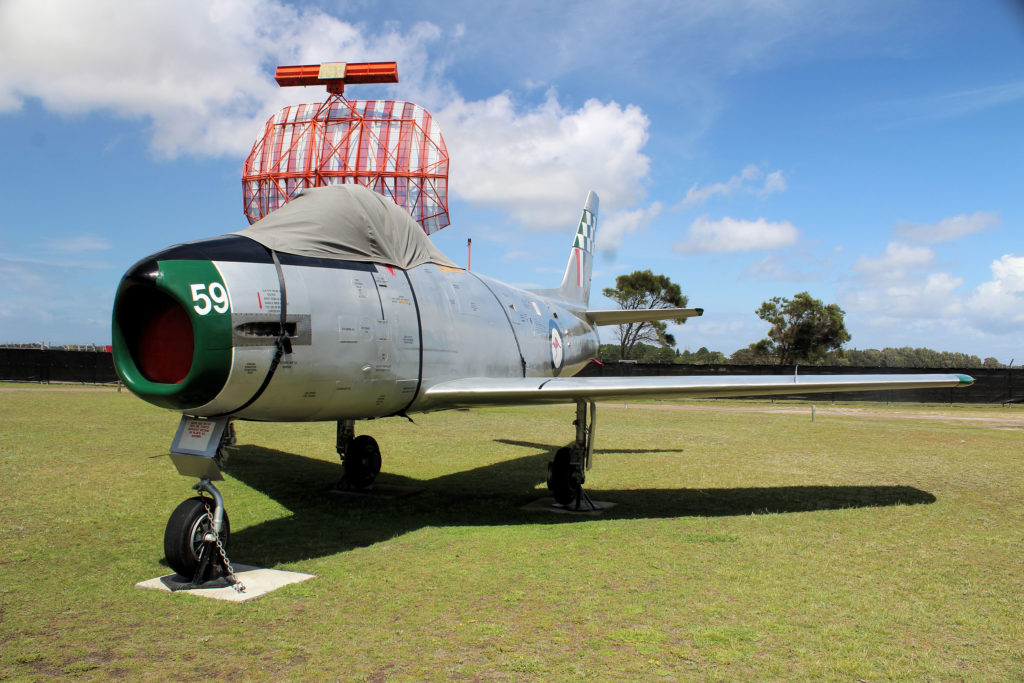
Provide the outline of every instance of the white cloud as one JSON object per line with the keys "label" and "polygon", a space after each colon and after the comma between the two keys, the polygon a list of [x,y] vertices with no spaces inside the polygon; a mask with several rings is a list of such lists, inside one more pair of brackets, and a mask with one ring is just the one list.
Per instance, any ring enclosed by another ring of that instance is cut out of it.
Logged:
{"label": "white cloud", "polygon": [[751,193],[763,197],[786,190],[787,185],[783,172],[779,169],[766,175],[763,170],[751,163],[743,169],[740,173],[731,177],[728,181],[702,186],[696,183],[691,186],[683,200],[673,208],[681,210],[698,206],[717,196],[727,197],[737,192]]}
{"label": "white cloud", "polygon": [[629,211],[622,211],[612,212],[598,222],[597,245],[602,252],[614,252],[621,246],[622,240],[626,235],[630,235],[647,226],[655,217],[661,213],[663,206],[660,202],[655,202],[648,207]]}
{"label": "white cloud", "polygon": [[69,115],[102,109],[127,118],[143,118],[152,125],[152,147],[161,154],[242,155],[248,151],[258,130],[269,115],[290,101],[311,99],[309,92],[286,92],[274,83],[268,69],[277,64],[317,63],[327,56],[341,55],[352,61],[371,60],[385,54],[416,70],[424,45],[439,36],[438,28],[420,23],[404,34],[389,32],[365,36],[354,26],[312,9],[299,10],[276,0],[232,1],[183,0],[173,3],[124,3],[117,0],[61,1],[8,0],[0,5],[0,111],[17,109],[26,97],[38,97],[47,109]]}
{"label": "white cloud", "polygon": [[[109,314],[114,292],[110,285],[110,275],[103,272],[107,267],[80,260],[60,262],[0,254],[0,290],[6,293],[0,300],[0,343],[25,340],[24,331],[29,328],[34,331],[35,341],[61,341],[74,342],[101,341],[109,337]],[[88,322],[102,320],[99,325]],[[69,336],[68,328],[76,331]]]}
{"label": "white cloud", "polygon": [[909,272],[926,268],[931,265],[936,254],[932,249],[922,246],[916,246],[901,242],[892,242],[887,245],[885,252],[881,257],[872,259],[862,255],[852,267],[867,277],[877,280],[893,281],[906,278]]}
{"label": "white cloud", "polygon": [[[603,209],[630,208],[643,197],[650,161],[642,152],[648,136],[648,119],[638,107],[590,99],[578,108],[563,108],[553,90],[539,106],[517,107],[508,93],[473,101],[462,98],[443,75],[450,55],[429,56],[429,46],[441,42],[442,29],[423,21],[402,32],[389,28],[375,33],[314,9],[298,8],[278,0],[184,0],[174,3],[126,3],[115,0],[49,0],[8,0],[0,4],[0,111],[16,109],[26,97],[38,97],[47,109],[67,114],[101,110],[150,123],[152,148],[161,155],[245,156],[269,115],[289,103],[321,100],[323,88],[282,89],[272,80],[269,69],[278,64],[307,64],[340,57],[353,61],[397,60],[402,85],[377,89],[433,108],[450,149],[452,194],[475,204],[503,209],[530,230],[568,229],[591,188],[601,195]],[[459,40],[465,29],[456,25],[445,41]]]}
{"label": "white cloud", "polygon": [[922,122],[956,118],[1019,101],[1024,98],[1024,81],[1012,81],[982,88],[941,93],[889,101],[866,106],[868,111],[889,120],[888,127],[897,126],[918,125]]}
{"label": "white cloud", "polygon": [[764,197],[779,192],[784,192],[787,188],[787,182],[781,170],[776,170],[766,176],[762,188],[757,192],[758,196]]}
{"label": "white cloud", "polygon": [[535,258],[536,254],[532,252],[524,250],[505,252],[501,257],[502,260],[526,260]]}
{"label": "white cloud", "polygon": [[647,140],[648,119],[638,107],[589,100],[576,110],[565,110],[551,90],[543,103],[531,109],[517,111],[508,92],[472,103],[459,98],[437,113],[451,156],[451,191],[458,197],[479,205],[501,207],[530,230],[563,230],[572,225],[590,189],[599,192],[602,211],[631,206],[643,196],[643,186],[649,171],[649,159],[641,151]]}
{"label": "white cloud", "polygon": [[963,279],[943,272],[934,272],[935,251],[927,247],[898,242],[888,243],[884,255],[873,259],[862,255],[852,267],[861,275],[856,285],[841,291],[842,305],[852,312],[871,315],[883,324],[905,325],[913,321],[941,319],[950,319],[961,315],[963,311],[962,297],[954,292],[964,283]]}
{"label": "white cloud", "polygon": [[819,262],[815,262],[806,255],[800,255],[796,258],[783,256],[777,253],[770,253],[759,261],[748,266],[743,274],[747,276],[751,276],[763,281],[780,282],[799,282],[818,281],[822,280],[820,270],[807,269],[806,265],[812,265],[820,269],[823,264]]}
{"label": "white cloud", "polygon": [[896,235],[916,242],[929,243],[939,243],[951,241],[965,236],[994,228],[1000,224],[1001,218],[999,212],[986,212],[978,211],[971,215],[963,214],[944,219],[935,224],[917,224],[905,223],[898,225],[894,231]]}
{"label": "white cloud", "polygon": [[978,286],[968,298],[968,307],[972,317],[990,328],[1003,332],[1024,332],[1024,257],[1006,254],[991,263],[993,279]]}
{"label": "white cloud", "polygon": [[[946,346],[944,339],[954,329],[963,328],[961,320],[964,313],[963,297],[955,292],[963,283],[963,279],[939,272],[912,276],[898,282],[883,283],[868,281],[839,293],[840,305],[849,313],[866,317],[870,325],[883,330],[889,339],[885,344],[891,346],[914,345],[940,349]],[[930,329],[931,340],[920,339],[920,334]],[[914,331],[919,341],[910,343],[910,331]]]}
{"label": "white cloud", "polygon": [[682,253],[716,253],[775,249],[790,246],[796,243],[800,232],[788,221],[770,222],[763,218],[753,221],[725,217],[717,221],[712,221],[705,215],[696,219],[689,228],[686,240],[675,245],[675,250]]}
{"label": "white cloud", "polygon": [[861,259],[861,278],[838,292],[839,303],[874,341],[858,342],[858,346],[922,346],[943,350],[962,350],[988,344],[1013,349],[1024,332],[1024,256],[1008,254],[991,262],[992,279],[966,292],[959,291],[964,284],[963,277],[935,271],[934,252],[927,248],[895,243],[889,245],[884,256],[877,259]]}
{"label": "white cloud", "polygon": [[[692,351],[704,347],[730,355],[739,348],[744,348],[752,341],[763,338],[766,334],[769,326],[750,311],[740,313],[716,309],[704,316],[689,319],[685,325],[670,324],[668,330],[676,339],[680,348],[688,348]],[[691,297],[691,305],[695,304]]]}
{"label": "white cloud", "polygon": [[[44,271],[51,271],[55,269],[77,271],[102,270],[111,268],[111,264],[85,259],[71,259],[63,260],[50,257],[41,258],[23,256],[5,253],[0,253],[0,266],[15,265],[19,264],[27,267],[38,268]],[[0,291],[3,291],[3,287],[0,283]]]}
{"label": "white cloud", "polygon": [[54,238],[47,240],[46,244],[49,249],[62,252],[75,252],[105,250],[109,250],[113,247],[106,238],[94,235],[81,235],[65,238]]}

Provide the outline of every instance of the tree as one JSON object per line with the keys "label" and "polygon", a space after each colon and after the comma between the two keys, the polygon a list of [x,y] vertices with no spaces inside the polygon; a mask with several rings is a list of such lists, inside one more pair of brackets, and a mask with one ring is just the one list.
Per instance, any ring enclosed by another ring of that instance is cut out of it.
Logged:
{"label": "tree", "polygon": [[759,317],[771,324],[767,338],[753,345],[766,352],[776,365],[790,365],[802,362],[816,363],[822,361],[830,350],[837,350],[851,338],[844,325],[844,311],[836,304],[824,305],[821,300],[815,299],[806,292],[795,294],[792,300],[777,296],[763,303],[756,312]]}
{"label": "tree", "polygon": [[707,347],[700,347],[695,353],[687,350],[678,355],[676,362],[688,364],[725,364],[727,359],[722,352],[709,350]]}
{"label": "tree", "polygon": [[996,358],[987,358],[983,361],[976,355],[957,352],[936,351],[929,348],[919,348],[903,347],[897,348],[888,347],[881,349],[843,349],[841,358],[831,352],[824,361],[834,365],[872,367],[899,367],[965,369],[985,367],[990,368],[1003,367]]}
{"label": "tree", "polygon": [[765,339],[758,342],[751,344],[746,348],[735,351],[729,358],[729,363],[735,365],[764,365],[771,364],[772,360],[771,355],[769,350],[770,344],[769,340]]}
{"label": "tree", "polygon": [[[682,294],[679,286],[663,275],[654,275],[650,269],[617,276],[615,288],[605,288],[602,293],[617,304],[622,309],[646,309],[683,308],[688,304],[688,297]],[[675,347],[675,338],[666,332],[667,324],[663,321],[646,321],[618,325],[618,334],[621,359],[630,359],[637,342],[650,342],[666,347]],[[685,323],[685,318],[671,320],[679,325]]]}

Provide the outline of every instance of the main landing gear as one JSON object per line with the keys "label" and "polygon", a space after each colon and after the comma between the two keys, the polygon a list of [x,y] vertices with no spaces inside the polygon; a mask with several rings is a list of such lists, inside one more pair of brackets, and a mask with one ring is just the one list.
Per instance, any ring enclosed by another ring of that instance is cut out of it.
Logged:
{"label": "main landing gear", "polygon": [[375,439],[367,435],[354,436],[354,420],[348,419],[337,422],[337,451],[342,460],[344,473],[336,488],[344,491],[369,489],[380,472],[382,463],[380,449]]}
{"label": "main landing gear", "polygon": [[[584,502],[588,510],[598,509],[582,488],[586,478],[586,472],[592,466],[593,441],[596,422],[596,403],[581,401],[576,402],[576,418],[574,422],[576,429],[576,437],[573,443],[557,451],[553,460],[549,462],[547,470],[547,485],[558,505],[567,507],[571,505],[576,510],[580,510]],[[586,420],[589,404],[589,426]]]}

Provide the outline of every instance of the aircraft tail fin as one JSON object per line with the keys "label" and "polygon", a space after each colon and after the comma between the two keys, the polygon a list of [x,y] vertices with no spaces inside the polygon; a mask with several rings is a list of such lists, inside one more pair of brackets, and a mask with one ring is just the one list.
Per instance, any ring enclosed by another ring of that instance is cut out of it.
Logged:
{"label": "aircraft tail fin", "polygon": [[592,191],[588,194],[577,228],[563,279],[557,290],[557,295],[564,300],[586,306],[589,300],[599,201],[597,194]]}

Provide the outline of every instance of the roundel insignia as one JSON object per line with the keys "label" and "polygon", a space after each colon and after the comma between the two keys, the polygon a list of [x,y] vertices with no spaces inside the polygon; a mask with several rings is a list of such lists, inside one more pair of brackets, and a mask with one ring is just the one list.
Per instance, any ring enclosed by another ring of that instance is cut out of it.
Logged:
{"label": "roundel insignia", "polygon": [[561,333],[556,323],[552,320],[549,325],[550,341],[550,350],[552,367],[556,375],[561,370],[564,362],[564,345]]}

